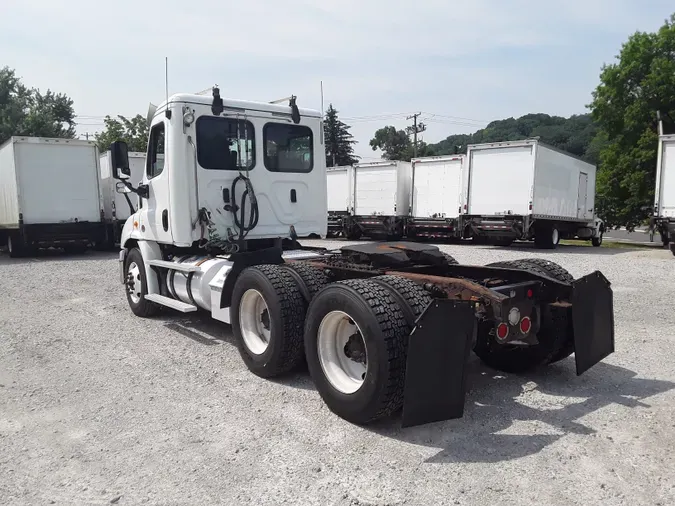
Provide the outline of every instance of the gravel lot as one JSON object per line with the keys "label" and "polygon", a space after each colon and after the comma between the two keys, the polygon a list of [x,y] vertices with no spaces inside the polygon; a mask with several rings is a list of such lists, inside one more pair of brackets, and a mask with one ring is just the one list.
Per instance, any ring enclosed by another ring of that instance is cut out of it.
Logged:
{"label": "gravel lot", "polygon": [[528,247],[503,249],[457,245],[441,247],[462,262],[482,264],[501,259],[541,256],[557,261],[578,277],[599,268],[614,285],[617,352],[579,378],[575,376],[573,358],[527,377],[498,374],[472,360],[465,418],[402,430],[395,418],[367,428],[350,425],[333,415],[323,404],[305,372],[275,382],[260,379],[247,372],[232,342],[230,329],[201,314],[187,317],[170,314],[148,321],[134,317],[128,309],[118,277],[116,255],[91,252],[76,258],[56,254],[18,261],[0,257],[0,504],[220,504],[367,505],[424,504],[675,505],[675,260],[669,252],[565,246],[544,255]]}

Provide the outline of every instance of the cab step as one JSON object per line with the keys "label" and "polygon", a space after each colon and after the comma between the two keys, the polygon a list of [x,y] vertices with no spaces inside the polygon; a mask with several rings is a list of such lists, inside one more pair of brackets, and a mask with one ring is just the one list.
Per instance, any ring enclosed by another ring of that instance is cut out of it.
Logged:
{"label": "cab step", "polygon": [[188,265],[170,261],[162,260],[148,260],[147,264],[154,267],[164,268],[178,271],[188,273],[192,272],[196,272],[200,270],[199,266],[192,265]]}
{"label": "cab step", "polygon": [[151,302],[165,306],[183,313],[195,312],[198,308],[196,306],[168,297],[158,294],[146,294],[145,299]]}

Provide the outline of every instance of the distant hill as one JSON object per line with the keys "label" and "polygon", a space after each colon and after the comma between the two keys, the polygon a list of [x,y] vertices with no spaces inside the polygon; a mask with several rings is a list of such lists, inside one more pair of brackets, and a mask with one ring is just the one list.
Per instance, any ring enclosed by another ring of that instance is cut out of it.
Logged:
{"label": "distant hill", "polygon": [[540,114],[528,114],[517,119],[511,118],[491,122],[488,126],[471,134],[452,135],[437,143],[428,145],[429,151],[437,155],[460,153],[466,153],[466,144],[520,140],[538,136],[542,142],[585,159],[592,163],[597,163],[598,147],[592,142],[598,130],[590,114],[574,115],[568,118],[539,113]]}

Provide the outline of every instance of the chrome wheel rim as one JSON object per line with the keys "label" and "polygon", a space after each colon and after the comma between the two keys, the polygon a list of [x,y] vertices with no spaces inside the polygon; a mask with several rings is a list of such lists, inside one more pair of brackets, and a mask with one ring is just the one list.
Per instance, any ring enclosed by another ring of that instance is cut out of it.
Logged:
{"label": "chrome wheel rim", "polygon": [[264,353],[269,346],[271,334],[271,323],[269,309],[264,298],[260,292],[254,289],[249,289],[243,294],[239,308],[239,320],[242,337],[245,345],[250,352],[256,355],[260,355]]}
{"label": "chrome wheel rim", "polygon": [[133,260],[129,265],[127,271],[127,289],[131,300],[134,304],[138,304],[140,302],[142,295],[142,283],[140,267]]}
{"label": "chrome wheel rim", "polygon": [[360,328],[345,312],[335,310],[325,315],[320,324],[318,332],[317,344],[319,360],[324,374],[331,385],[337,390],[345,394],[353,394],[361,388],[366,378],[368,366],[367,350]]}

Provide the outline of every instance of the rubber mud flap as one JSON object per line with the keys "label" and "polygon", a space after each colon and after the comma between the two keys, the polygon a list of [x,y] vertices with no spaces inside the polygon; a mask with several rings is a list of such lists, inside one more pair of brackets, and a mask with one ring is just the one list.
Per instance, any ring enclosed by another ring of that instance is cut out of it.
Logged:
{"label": "rubber mud flap", "polygon": [[596,271],[573,282],[572,287],[572,313],[576,367],[577,375],[580,375],[615,351],[614,330],[613,294],[610,283],[601,272]]}
{"label": "rubber mud flap", "polygon": [[476,327],[475,313],[471,303],[442,299],[434,299],[427,307],[418,319],[409,339],[405,380],[402,426],[407,427],[462,417],[464,409],[466,386],[466,367]]}

